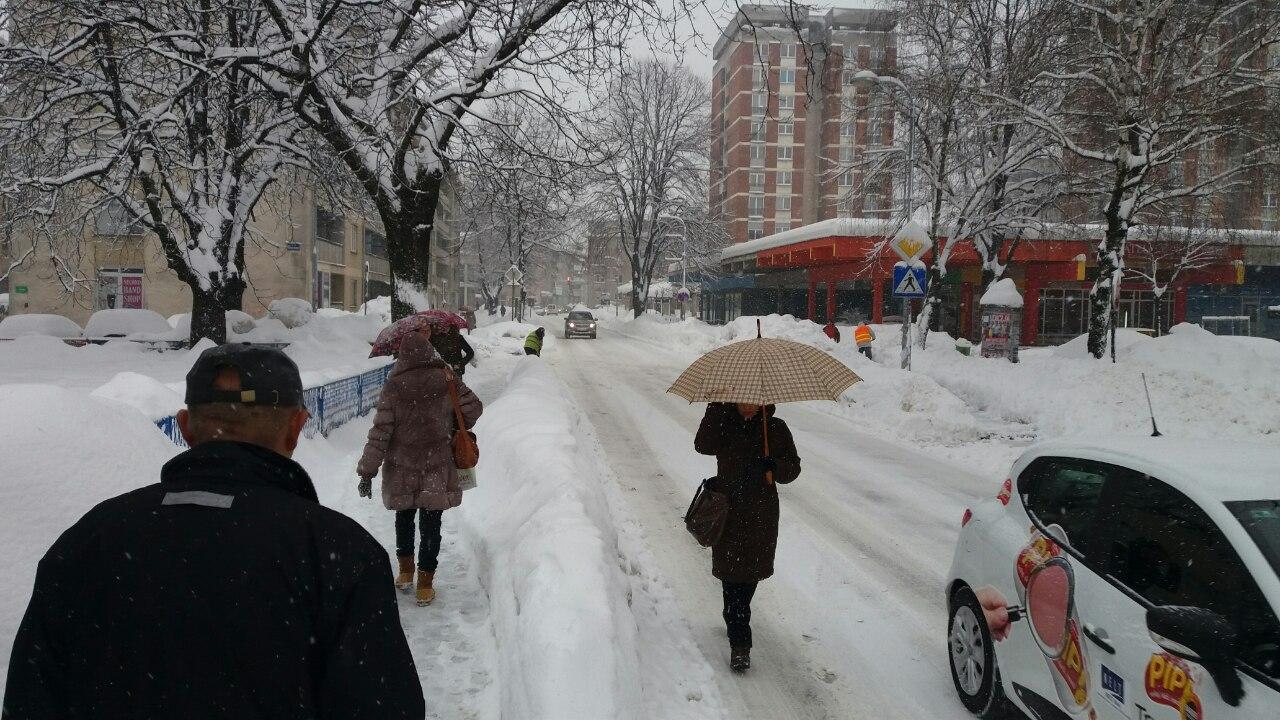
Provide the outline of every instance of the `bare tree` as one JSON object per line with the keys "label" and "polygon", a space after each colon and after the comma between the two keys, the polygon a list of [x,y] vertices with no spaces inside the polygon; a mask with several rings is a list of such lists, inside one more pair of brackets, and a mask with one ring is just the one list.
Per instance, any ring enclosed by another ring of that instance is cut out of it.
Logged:
{"label": "bare tree", "polygon": [[6,222],[22,223],[34,247],[42,241],[54,262],[54,275],[70,290],[87,282],[77,275],[85,225],[109,223],[107,234],[154,233],[170,267],[193,294],[192,342],[202,337],[225,342],[225,309],[240,309],[245,286],[244,253],[253,214],[279,176],[289,168],[307,168],[308,151],[297,143],[301,129],[288,106],[262,92],[240,64],[222,59],[265,42],[270,33],[254,0],[209,0],[145,3],[72,0],[56,3],[16,0],[7,3],[14,24],[8,41],[0,49],[4,75],[0,144],[5,188],[28,198]]}
{"label": "bare tree", "polygon": [[[1233,231],[1221,228],[1170,226],[1137,226],[1132,229],[1127,249],[1126,278],[1140,282],[1151,291],[1157,307],[1165,300],[1165,295],[1178,279],[1188,272],[1225,262],[1228,258],[1227,249],[1233,239]],[[1155,318],[1157,334],[1164,334],[1168,328],[1163,325],[1163,313],[1156,311]]]}
{"label": "bare tree", "polygon": [[262,0],[284,42],[280,53],[264,47],[257,60],[263,81],[295,107],[304,123],[322,136],[347,165],[374,204],[386,230],[391,271],[396,283],[392,313],[399,318],[411,310],[412,286],[426,287],[435,212],[443,179],[471,134],[464,121],[487,123],[486,101],[519,94],[550,119],[565,124],[578,88],[589,87],[615,65],[637,27],[664,28],[688,9],[685,0],[660,7],[645,0],[414,0]]}
{"label": "bare tree", "polygon": [[[1222,196],[1264,159],[1267,148],[1275,143],[1276,124],[1266,119],[1267,87],[1277,86],[1276,70],[1267,70],[1266,55],[1279,41],[1280,16],[1268,0],[1108,0],[1065,0],[1070,11],[1066,38],[1074,50],[1063,68],[1039,74],[1037,87],[1066,97],[1062,112],[1053,113],[1013,100],[1026,119],[1052,134],[1073,162],[1077,193],[1101,208],[1105,232],[1096,249],[1098,262],[1090,300],[1089,351],[1099,359],[1105,354],[1112,329],[1115,293],[1126,268],[1126,245],[1130,229],[1148,210]],[[1196,172],[1165,182],[1170,167],[1182,168],[1183,159],[1196,163]]]}
{"label": "bare tree", "polygon": [[704,195],[707,184],[710,99],[707,81],[682,66],[656,59],[629,63],[613,81],[594,136],[595,159],[589,175],[592,185],[591,212],[595,218],[616,223],[622,249],[630,265],[633,312],[638,318],[647,303],[650,284],[679,234],[672,232],[672,224],[695,215],[689,209],[705,205]]}

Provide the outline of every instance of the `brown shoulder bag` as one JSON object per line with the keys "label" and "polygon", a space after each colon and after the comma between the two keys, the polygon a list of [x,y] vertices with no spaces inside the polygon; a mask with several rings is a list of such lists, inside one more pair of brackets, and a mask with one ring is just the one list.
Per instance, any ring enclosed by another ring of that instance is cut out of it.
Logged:
{"label": "brown shoulder bag", "polygon": [[479,455],[478,443],[475,434],[467,429],[458,392],[456,377],[452,371],[445,370],[448,388],[455,416],[456,429],[452,440],[455,465],[457,469],[464,470],[475,468],[478,463]]}

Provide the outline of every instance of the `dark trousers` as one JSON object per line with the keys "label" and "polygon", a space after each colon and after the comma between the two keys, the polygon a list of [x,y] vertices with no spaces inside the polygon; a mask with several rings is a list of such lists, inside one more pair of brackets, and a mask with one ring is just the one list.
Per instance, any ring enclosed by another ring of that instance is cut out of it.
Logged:
{"label": "dark trousers", "polygon": [[415,509],[395,511],[395,521],[397,557],[413,556],[415,541],[415,514],[420,516],[421,543],[418,550],[418,569],[432,574],[436,571],[441,544],[441,526],[443,510]]}
{"label": "dark trousers", "polygon": [[860,346],[858,349],[859,352],[863,354],[870,359],[872,359],[872,346],[869,345],[865,346]]}
{"label": "dark trousers", "polygon": [[749,649],[752,645],[752,635],[750,625],[751,612],[750,605],[758,584],[757,582],[737,583],[722,581],[724,604],[723,614],[731,647],[735,648],[744,647]]}

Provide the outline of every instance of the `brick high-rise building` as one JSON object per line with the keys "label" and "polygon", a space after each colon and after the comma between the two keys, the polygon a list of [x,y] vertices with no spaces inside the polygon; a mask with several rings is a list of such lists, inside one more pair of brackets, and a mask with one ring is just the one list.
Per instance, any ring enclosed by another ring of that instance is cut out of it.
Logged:
{"label": "brick high-rise building", "polygon": [[864,182],[859,169],[868,154],[893,143],[893,113],[889,105],[876,99],[876,84],[854,78],[861,69],[890,75],[896,66],[895,16],[889,11],[866,9],[836,9],[792,23],[784,7],[744,6],[722,32],[713,52],[710,209],[724,218],[731,243],[736,243],[826,219],[841,217],[888,218],[893,205],[890,177]]}

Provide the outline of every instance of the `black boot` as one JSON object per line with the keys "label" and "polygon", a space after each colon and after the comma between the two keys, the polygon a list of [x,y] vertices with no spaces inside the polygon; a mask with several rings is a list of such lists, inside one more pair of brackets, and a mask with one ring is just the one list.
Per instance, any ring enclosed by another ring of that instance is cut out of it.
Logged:
{"label": "black boot", "polygon": [[744,673],[750,666],[750,647],[733,647],[731,651],[730,665],[732,670],[738,673]]}

